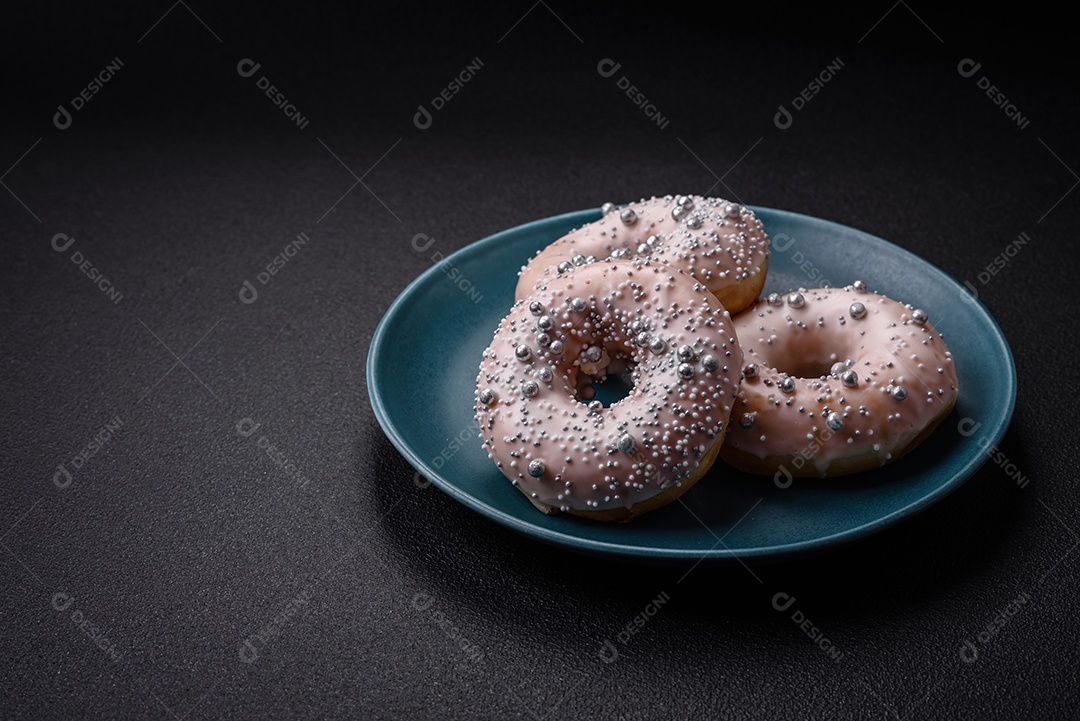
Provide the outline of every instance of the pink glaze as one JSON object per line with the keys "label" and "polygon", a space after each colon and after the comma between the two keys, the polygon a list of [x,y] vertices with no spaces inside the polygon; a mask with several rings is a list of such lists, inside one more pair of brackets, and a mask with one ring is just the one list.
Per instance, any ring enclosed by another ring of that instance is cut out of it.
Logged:
{"label": "pink glaze", "polygon": [[580,265],[595,259],[643,255],[687,273],[705,285],[714,294],[722,296],[724,291],[761,273],[769,252],[769,242],[761,223],[750,209],[727,200],[697,196],[669,196],[633,202],[621,210],[605,203],[603,218],[571,232],[538,253],[522,269],[516,291],[516,300],[528,296],[539,280],[558,275],[560,264]]}
{"label": "pink glaze", "polygon": [[[608,259],[544,278],[530,296],[515,303],[484,353],[477,381],[476,413],[481,437],[491,459],[513,484],[533,499],[563,511],[629,508],[689,476],[717,440],[729,418],[743,361],[728,312],[698,281],[666,266],[639,258],[628,260]],[[630,395],[606,408],[587,404],[577,389],[632,365],[633,388]]]}
{"label": "pink glaze", "polygon": [[[951,352],[921,311],[867,290],[858,280],[852,287],[804,290],[763,299],[733,319],[747,364],[722,456],[735,450],[777,463],[793,476],[836,475],[838,462],[863,455],[860,468],[841,468],[844,473],[880,466],[899,456],[921,432],[950,410],[957,396],[957,380]],[[792,392],[784,392],[784,378],[794,380]]]}

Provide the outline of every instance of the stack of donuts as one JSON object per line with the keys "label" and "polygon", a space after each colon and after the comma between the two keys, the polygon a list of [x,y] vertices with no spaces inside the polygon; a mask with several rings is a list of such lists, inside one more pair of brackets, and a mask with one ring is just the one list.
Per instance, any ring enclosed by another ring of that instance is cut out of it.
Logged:
{"label": "stack of donuts", "polygon": [[[799,289],[760,298],[768,269],[769,238],[751,209],[720,198],[665,195],[618,207],[605,203],[601,219],[570,232],[535,255],[520,271],[515,302],[483,354],[477,381],[475,411],[484,448],[501,472],[539,509],[622,523],[673,501],[704,476],[718,456],[737,470],[788,477],[834,476],[870,470],[895,460],[919,444],[954,407],[958,384],[950,353],[924,311],[870,291],[860,280],[842,288]],[[618,373],[630,379],[630,395],[606,406],[595,398],[595,385]]]}

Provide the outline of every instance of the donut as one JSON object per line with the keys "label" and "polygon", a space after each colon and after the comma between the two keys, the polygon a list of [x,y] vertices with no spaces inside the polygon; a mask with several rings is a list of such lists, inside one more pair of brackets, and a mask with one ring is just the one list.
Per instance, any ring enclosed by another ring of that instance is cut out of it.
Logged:
{"label": "donut", "polygon": [[[596,520],[625,522],[670,502],[692,487],[712,464],[725,435],[742,368],[742,356],[727,310],[701,283],[677,270],[644,258],[612,258],[543,277],[530,295],[516,302],[484,351],[477,379],[475,411],[483,445],[494,464],[539,510],[551,514],[559,511]],[[628,373],[633,386],[628,396],[606,406],[592,398],[592,382],[601,382],[615,373]]]}
{"label": "donut", "polygon": [[837,476],[873,469],[896,460],[919,444],[953,410],[959,390],[952,355],[924,311],[866,290],[865,283],[858,281],[844,288],[799,289],[786,295],[773,293],[733,319],[747,361],[728,436],[721,455],[726,462],[746,472],[774,474],[778,483],[790,482],[791,477]]}
{"label": "donut", "polygon": [[593,261],[613,257],[647,256],[689,274],[706,286],[732,314],[750,305],[760,294],[766,277],[769,252],[769,241],[760,221],[750,209],[737,203],[717,198],[669,195],[639,201],[620,209],[610,203],[603,204],[601,219],[574,230],[540,251],[520,270],[516,293],[517,300],[527,297],[539,281]]}

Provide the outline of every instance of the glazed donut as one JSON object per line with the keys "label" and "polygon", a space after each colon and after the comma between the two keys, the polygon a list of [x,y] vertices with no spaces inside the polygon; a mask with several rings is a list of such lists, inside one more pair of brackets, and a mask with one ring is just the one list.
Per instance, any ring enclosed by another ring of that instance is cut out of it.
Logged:
{"label": "glazed donut", "polygon": [[610,203],[603,204],[601,219],[570,232],[542,250],[521,269],[516,291],[516,300],[527,297],[540,280],[599,259],[643,255],[689,274],[705,285],[732,314],[742,310],[758,297],[765,281],[769,252],[769,241],[758,218],[745,206],[718,198],[668,195],[632,203],[620,210]]}
{"label": "glazed donut", "polygon": [[741,470],[787,477],[835,476],[873,469],[895,460],[920,443],[951,412],[958,395],[957,378],[951,353],[923,311],[866,290],[865,284],[860,281],[844,288],[800,289],[785,296],[773,293],[733,319],[747,362],[722,458]]}
{"label": "glazed donut", "polygon": [[[725,435],[743,363],[729,314],[713,295],[689,275],[646,259],[608,259],[542,278],[529,296],[516,302],[483,354],[477,381],[475,412],[484,446],[496,466],[537,508],[547,513],[564,512],[593,519],[624,522],[673,500],[694,485],[713,462]],[[592,398],[590,380],[603,381],[608,373],[629,372],[634,385],[628,396],[606,407]]]}

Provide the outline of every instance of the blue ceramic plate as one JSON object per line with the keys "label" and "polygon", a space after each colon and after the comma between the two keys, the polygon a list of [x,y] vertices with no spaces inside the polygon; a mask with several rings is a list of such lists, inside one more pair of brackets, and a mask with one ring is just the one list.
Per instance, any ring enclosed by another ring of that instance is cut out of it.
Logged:
{"label": "blue ceramic plate", "polygon": [[600,217],[599,210],[586,210],[532,222],[485,238],[451,255],[419,276],[393,303],[375,331],[367,362],[368,387],[374,412],[390,441],[425,478],[459,501],[495,521],[538,540],[589,553],[653,561],[774,559],[819,550],[868,536],[924,509],[962,484],[988,457],[983,449],[998,442],[1008,426],[1015,400],[1016,374],[1010,350],[995,320],[959,283],[926,261],[884,240],[838,224],[785,211],[754,207],[774,245],[765,292],[865,281],[871,289],[925,309],[954,354],[961,392],[955,410],[919,448],[895,463],[872,472],[828,480],[796,479],[788,488],[779,488],[771,477],[738,473],[718,460],[707,475],[678,501],[627,524],[599,523],[566,515],[544,516],[502,476],[482,450],[473,413],[475,382],[482,353],[512,304],[518,269],[537,251],[570,230]]}

